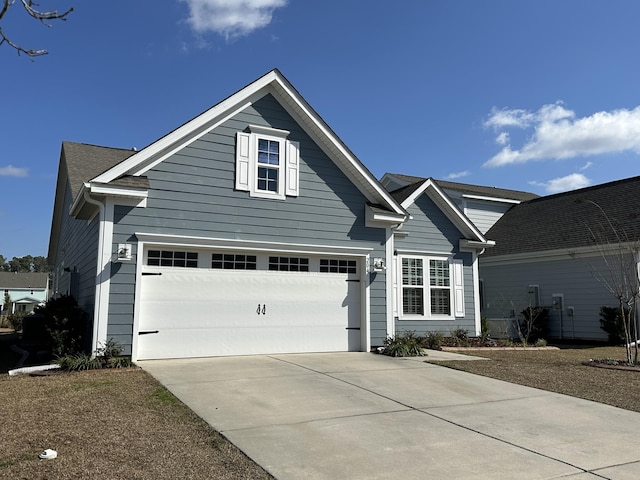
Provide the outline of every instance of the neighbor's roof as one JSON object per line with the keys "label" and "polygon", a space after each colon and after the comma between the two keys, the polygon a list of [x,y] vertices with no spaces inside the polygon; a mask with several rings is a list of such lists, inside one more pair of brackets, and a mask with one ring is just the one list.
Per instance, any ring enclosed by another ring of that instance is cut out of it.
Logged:
{"label": "neighbor's roof", "polygon": [[485,253],[486,257],[592,246],[597,243],[604,244],[617,243],[616,232],[625,240],[635,241],[640,240],[640,176],[563,193],[538,198],[512,207],[487,233],[487,237],[496,241],[496,246]]}
{"label": "neighbor's roof", "polygon": [[8,272],[0,272],[0,289],[27,289],[31,288],[38,289],[45,289],[47,286],[48,273],[30,273]]}
{"label": "neighbor's roof", "polygon": [[[464,194],[500,198],[509,200],[526,201],[540,197],[533,193],[495,187],[475,185],[439,180],[434,179],[435,183],[441,188],[445,190],[452,190]],[[397,179],[411,184],[402,188],[407,188],[413,185],[418,184],[414,189],[427,179],[426,178],[399,174],[390,174]],[[403,189],[399,189],[395,191],[398,192]]]}

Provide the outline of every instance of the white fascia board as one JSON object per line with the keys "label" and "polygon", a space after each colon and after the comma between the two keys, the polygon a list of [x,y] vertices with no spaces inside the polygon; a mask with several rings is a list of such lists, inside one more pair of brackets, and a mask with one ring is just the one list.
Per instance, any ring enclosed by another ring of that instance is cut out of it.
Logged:
{"label": "white fascia board", "polygon": [[199,248],[215,248],[223,250],[230,250],[253,251],[299,253],[324,255],[328,254],[342,256],[368,256],[374,248],[358,247],[328,246],[324,245],[302,244],[279,242],[270,242],[247,240],[174,235],[137,232],[134,234],[138,240],[146,244],[180,246]]}
{"label": "white fascia board", "polygon": [[364,187],[363,193],[372,203],[382,203],[389,207],[398,214],[403,214],[402,209],[389,193],[382,186],[378,181],[348,149],[324,121],[311,107],[293,88],[286,80],[281,79],[274,90],[277,95],[284,100],[284,107],[293,117],[299,120],[301,125],[305,130],[318,144],[328,156],[338,162],[337,166],[357,185]]}
{"label": "white fascia board", "polygon": [[460,250],[481,250],[495,246],[495,241],[487,240],[483,242],[470,240],[466,239],[460,239],[459,246]]}
{"label": "white fascia board", "polygon": [[500,197],[493,197],[477,195],[469,194],[463,194],[462,197],[466,199],[479,200],[483,201],[487,201],[499,203],[503,203],[516,205],[522,202],[518,200],[508,199]]}
{"label": "white fascia board", "polygon": [[85,191],[87,191],[90,187],[89,183],[84,183],[81,187],[76,197],[72,203],[69,209],[69,215],[75,217],[76,212],[77,213],[84,202],[84,197]]}
{"label": "white fascia board", "polygon": [[146,199],[148,196],[148,189],[133,188],[104,184],[97,184],[93,182],[89,184],[89,191],[93,194],[123,197],[142,199]]}
{"label": "white fascia board", "polygon": [[417,199],[421,195],[425,193],[434,201],[461,232],[468,236],[474,237],[468,240],[473,240],[486,243],[486,239],[473,223],[468,219],[431,178],[429,178],[414,192],[400,204],[404,209],[408,209]]}
{"label": "white fascia board", "polygon": [[374,212],[370,205],[366,205],[365,210],[365,224],[369,227],[386,228],[400,224],[404,222],[407,216],[406,214],[397,214],[392,212],[384,213]]}

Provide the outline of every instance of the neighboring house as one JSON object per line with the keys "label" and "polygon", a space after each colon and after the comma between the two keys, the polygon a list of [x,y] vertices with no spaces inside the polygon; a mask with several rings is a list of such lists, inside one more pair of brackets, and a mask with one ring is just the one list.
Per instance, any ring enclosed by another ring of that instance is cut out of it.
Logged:
{"label": "neighboring house", "polygon": [[72,294],[92,318],[91,350],[113,338],[135,359],[326,351],[367,351],[383,344],[387,337],[403,330],[448,332],[458,327],[478,330],[477,254],[490,244],[431,180],[424,181],[413,191],[388,193],[278,70],[272,71],[140,151],[123,150],[66,142],[62,146],[49,251],[55,292]]}
{"label": "neighboring house", "polygon": [[[49,273],[44,273],[0,272],[0,290],[3,294],[0,298],[3,314],[20,313],[29,313],[33,311],[35,307],[45,302],[49,297]],[[7,295],[9,296],[11,303],[7,305],[3,304]]]}
{"label": "neighboring house", "polygon": [[480,259],[480,275],[483,287],[483,304],[482,314],[488,318],[495,335],[514,334],[513,324],[527,306],[546,306],[550,312],[549,338],[567,339],[606,340],[608,335],[600,328],[599,313],[602,306],[617,306],[617,300],[604,285],[620,279],[619,258],[630,260],[632,270],[635,265],[640,232],[640,176],[527,201],[513,207],[487,232],[487,236],[496,242],[496,246],[488,250]]}
{"label": "neighboring house", "polygon": [[[433,180],[440,188],[477,228],[484,236],[501,216],[513,206],[538,197],[538,195],[531,193],[493,187],[481,186],[441,180]],[[389,190],[393,190],[422,182],[426,179],[424,178],[399,174],[386,173],[380,182]]]}

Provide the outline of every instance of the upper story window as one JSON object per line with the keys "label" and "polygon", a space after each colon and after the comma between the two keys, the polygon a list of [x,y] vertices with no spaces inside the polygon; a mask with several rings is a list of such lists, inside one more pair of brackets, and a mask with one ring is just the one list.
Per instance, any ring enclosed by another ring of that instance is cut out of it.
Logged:
{"label": "upper story window", "polygon": [[250,125],[250,133],[242,132],[237,132],[236,159],[236,189],[250,192],[251,196],[267,198],[283,199],[287,196],[298,196],[299,186],[299,143],[288,140],[289,131],[259,126]]}

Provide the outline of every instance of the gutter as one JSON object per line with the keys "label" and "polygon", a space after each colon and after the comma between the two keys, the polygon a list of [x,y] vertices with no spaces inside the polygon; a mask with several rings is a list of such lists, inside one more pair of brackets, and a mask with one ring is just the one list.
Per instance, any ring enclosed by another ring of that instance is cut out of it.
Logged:
{"label": "gutter", "polygon": [[101,306],[103,282],[104,271],[102,263],[104,257],[105,215],[105,204],[90,197],[89,191],[85,189],[83,193],[84,199],[87,203],[97,206],[99,209],[99,222],[98,253],[96,261],[96,280],[97,278],[94,303],[93,331],[92,340],[92,353],[96,351],[98,346],[99,328],[101,320]]}

